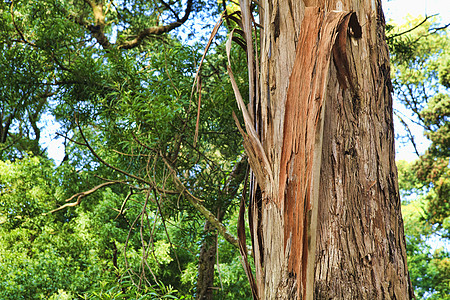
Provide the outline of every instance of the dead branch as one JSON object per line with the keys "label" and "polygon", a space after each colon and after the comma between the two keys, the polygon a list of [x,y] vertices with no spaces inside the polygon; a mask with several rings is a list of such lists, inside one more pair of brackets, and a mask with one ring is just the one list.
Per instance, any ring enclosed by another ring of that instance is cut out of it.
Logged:
{"label": "dead branch", "polygon": [[120,210],[118,211],[118,215],[116,216],[114,220],[116,220],[119,216],[125,212],[125,210],[124,209],[126,204],[130,198],[133,194],[133,191],[130,187],[130,191],[127,195],[121,206]]}
{"label": "dead branch", "polygon": [[44,215],[50,214],[63,209],[67,207],[72,207],[76,206],[80,204],[82,199],[83,198],[106,186],[113,185],[111,184],[123,183],[121,182],[114,181],[112,182],[106,182],[96,186],[93,188],[87,191],[78,193],[65,200],[65,202],[67,202],[72,201],[76,196],[78,201],[65,204],[58,208],[51,211],[47,213],[44,213]]}

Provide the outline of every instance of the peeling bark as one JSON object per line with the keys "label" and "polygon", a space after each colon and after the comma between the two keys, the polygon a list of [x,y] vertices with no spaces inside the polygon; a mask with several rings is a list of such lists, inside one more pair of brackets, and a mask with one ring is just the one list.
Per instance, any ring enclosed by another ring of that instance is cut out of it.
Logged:
{"label": "peeling bark", "polygon": [[[255,112],[255,124],[246,121],[245,148],[258,185],[249,209],[257,288],[256,298],[268,299],[414,299],[407,269],[405,244],[395,163],[391,89],[389,73],[389,56],[384,34],[384,20],[380,0],[346,1],[305,0],[301,1],[263,0],[260,18],[263,28],[261,35],[260,97],[248,110]],[[257,129],[257,137],[248,129],[251,124]]]}

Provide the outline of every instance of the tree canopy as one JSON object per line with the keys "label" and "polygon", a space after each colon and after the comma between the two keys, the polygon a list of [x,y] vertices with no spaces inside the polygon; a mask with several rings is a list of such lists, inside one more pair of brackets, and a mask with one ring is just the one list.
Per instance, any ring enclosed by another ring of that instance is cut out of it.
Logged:
{"label": "tree canopy", "polygon": [[[429,299],[449,299],[450,289],[450,252],[442,245],[449,245],[450,231],[450,137],[449,133],[450,97],[448,79],[450,58],[448,50],[450,45],[448,25],[442,26],[432,17],[409,18],[402,26],[388,25],[388,39],[391,51],[392,73],[395,97],[404,107],[404,112],[398,110],[396,114],[404,128],[404,138],[414,146],[419,158],[414,162],[398,161],[399,183],[402,193],[409,267],[417,295]],[[425,153],[419,153],[415,140],[418,136],[410,126],[418,124],[431,143]],[[438,238],[440,246],[432,250],[431,245]]]}
{"label": "tree canopy", "polygon": [[[240,201],[244,197],[248,166],[242,145],[242,139],[231,113],[238,110],[228,75],[224,40],[239,20],[232,2],[207,0],[165,1],[126,0],[122,1],[72,0],[10,1],[0,3],[0,108],[0,299],[104,299],[137,298],[150,299],[169,298],[192,299],[199,293],[198,278],[201,250],[213,245],[216,250],[213,258],[215,297],[226,299],[251,299],[251,292],[240,261],[235,235]],[[417,27],[422,19],[409,20],[405,25],[389,27],[389,43],[392,54],[392,76],[396,98],[413,114],[412,120],[424,128],[432,146],[416,162],[398,162],[407,238],[409,264],[417,294],[432,299],[444,299],[450,292],[450,263],[448,250],[440,248],[431,253],[428,240],[437,234],[448,241],[450,228],[450,168],[450,126],[448,120],[450,113],[450,62],[448,30],[428,19]],[[52,119],[58,123],[57,135],[50,136],[64,141],[64,159],[57,163],[42,145]],[[231,48],[235,79],[243,91],[248,84],[246,56],[240,43]],[[213,25],[224,10],[228,12],[227,25],[219,30],[203,63],[198,82],[194,86],[194,79]],[[211,26],[202,29],[202,22]]]}

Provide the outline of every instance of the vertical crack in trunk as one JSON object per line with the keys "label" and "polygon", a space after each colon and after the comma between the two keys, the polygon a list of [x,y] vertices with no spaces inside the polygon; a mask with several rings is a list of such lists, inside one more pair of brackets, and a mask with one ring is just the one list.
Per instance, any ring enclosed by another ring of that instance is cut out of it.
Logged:
{"label": "vertical crack in trunk", "polygon": [[[285,110],[283,147],[281,157],[279,191],[278,200],[284,208],[284,236],[285,246],[290,237],[291,248],[295,249],[295,254],[289,256],[288,272],[296,275],[297,289],[304,299],[313,299],[313,286],[315,247],[316,238],[320,172],[322,148],[324,109],[332,52],[339,30],[343,32],[347,30],[348,21],[353,14],[348,12],[332,12],[326,13],[318,7],[306,7],[299,37],[294,65],[289,81]],[[338,48],[335,53],[340,53]]]}
{"label": "vertical crack in trunk", "polygon": [[[245,122],[246,132],[238,126],[244,138],[244,144],[261,196],[249,205],[249,215],[255,264],[255,278],[258,297],[262,299],[412,299],[413,295],[406,266],[406,253],[394,158],[392,108],[389,73],[381,71],[389,68],[389,59],[384,33],[384,21],[380,0],[346,1],[335,0],[299,1],[261,0],[260,18],[262,27],[261,38],[260,98],[250,105],[249,110],[261,107],[261,120],[250,118],[231,73],[231,79]],[[357,14],[364,24],[362,29],[358,22]],[[255,65],[251,64],[249,72],[254,72]],[[262,129],[255,132],[254,125]]]}

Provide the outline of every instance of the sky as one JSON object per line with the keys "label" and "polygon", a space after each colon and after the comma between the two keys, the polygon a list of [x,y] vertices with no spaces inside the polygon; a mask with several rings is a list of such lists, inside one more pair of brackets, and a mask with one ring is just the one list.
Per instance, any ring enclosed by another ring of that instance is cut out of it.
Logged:
{"label": "sky", "polygon": [[414,16],[422,15],[423,16],[428,16],[438,14],[441,16],[442,20],[444,24],[450,23],[450,0],[382,0],[383,9],[385,14],[386,20],[393,19],[397,23],[402,23],[402,19],[404,19],[408,14]]}
{"label": "sky", "polygon": [[[438,13],[443,24],[450,24],[450,0],[382,0],[383,8],[385,15],[386,21],[392,20],[398,24],[404,23],[404,18],[408,15],[415,17],[420,15],[425,16],[429,16]],[[64,157],[64,152],[63,139],[56,137],[55,133],[59,127],[54,120],[46,118],[45,123],[39,125],[44,126],[42,145],[46,147],[50,157],[54,159],[58,165]],[[417,157],[410,143],[403,144],[398,139],[396,142],[396,158],[411,161],[416,159]],[[423,130],[417,126],[411,128],[413,133],[417,136],[417,144],[421,155],[427,149],[429,142],[423,135]],[[401,129],[401,124],[395,124],[395,128],[399,133]],[[394,104],[394,108],[401,109],[399,106]]]}

